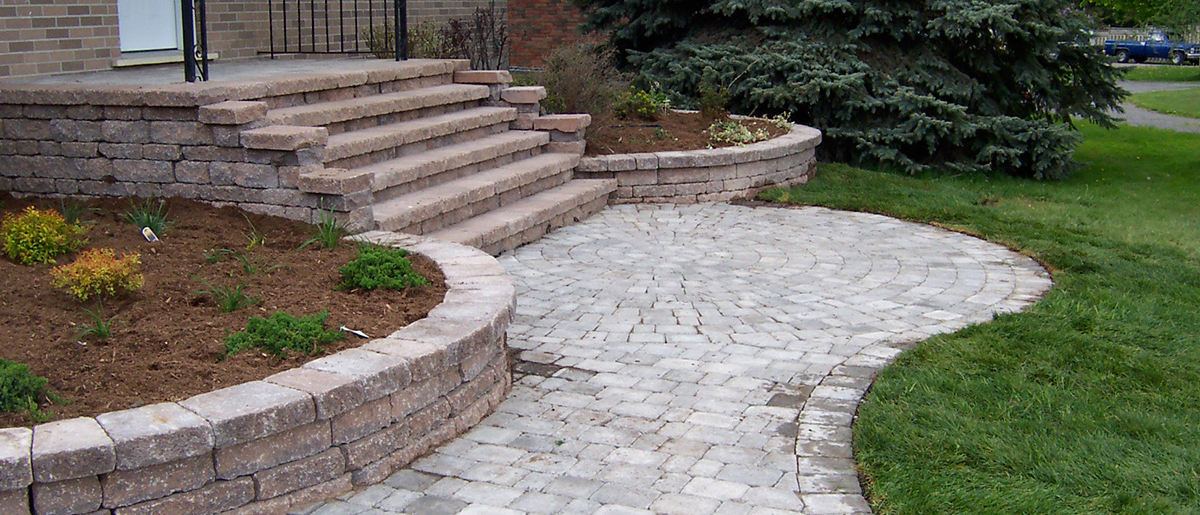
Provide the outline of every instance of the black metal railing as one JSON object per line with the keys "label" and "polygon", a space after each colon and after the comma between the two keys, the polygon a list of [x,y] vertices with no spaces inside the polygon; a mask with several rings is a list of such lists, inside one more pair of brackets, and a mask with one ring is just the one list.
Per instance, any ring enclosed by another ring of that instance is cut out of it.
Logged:
{"label": "black metal railing", "polygon": [[205,81],[209,79],[207,28],[205,0],[181,0],[185,81],[190,82]]}
{"label": "black metal railing", "polygon": [[380,57],[394,57],[397,61],[407,59],[407,0],[268,0],[268,19],[270,34],[269,53],[273,59],[277,54],[357,54],[370,53]]}

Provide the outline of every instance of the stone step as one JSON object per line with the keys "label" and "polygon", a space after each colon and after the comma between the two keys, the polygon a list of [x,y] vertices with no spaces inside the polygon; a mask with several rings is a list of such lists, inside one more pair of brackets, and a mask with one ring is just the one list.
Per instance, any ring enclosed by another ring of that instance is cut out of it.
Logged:
{"label": "stone step", "polygon": [[373,210],[377,229],[423,234],[466,220],[471,217],[515,202],[545,190],[559,186],[568,181],[572,170],[578,164],[579,156],[572,154],[549,153],[540,155],[474,174],[443,184],[419,190],[388,201],[375,203]]}
{"label": "stone step", "polygon": [[469,70],[469,60],[458,60],[411,59],[403,62],[391,62],[384,60],[361,60],[345,71],[312,72],[306,69],[293,75],[265,80],[250,80],[231,83],[244,92],[238,95],[241,100],[260,100],[266,102],[271,109],[276,109],[411,90],[454,83],[454,73]]}
{"label": "stone step", "polygon": [[580,180],[576,179],[556,188],[548,190],[446,228],[426,234],[431,237],[473,246],[495,255],[535,240],[552,230],[581,220],[603,208],[607,203],[609,194],[616,190],[616,179],[602,179]]}
{"label": "stone step", "polygon": [[467,142],[448,145],[424,152],[357,168],[355,171],[374,175],[373,189],[377,201],[387,200],[423,188],[435,186],[486,169],[540,153],[541,147],[550,141],[548,133],[533,131],[508,131]]}
{"label": "stone step", "polygon": [[508,123],[516,119],[517,112],[516,108],[500,107],[478,107],[460,111],[342,133],[330,136],[324,150],[324,162],[327,167],[354,168],[450,144],[476,139],[491,134],[508,131]]}
{"label": "stone step", "polygon": [[449,84],[408,91],[382,94],[270,110],[264,121],[266,125],[278,125],[326,127],[331,134],[336,134],[433,115],[475,106],[478,101],[488,97],[489,91],[487,85]]}

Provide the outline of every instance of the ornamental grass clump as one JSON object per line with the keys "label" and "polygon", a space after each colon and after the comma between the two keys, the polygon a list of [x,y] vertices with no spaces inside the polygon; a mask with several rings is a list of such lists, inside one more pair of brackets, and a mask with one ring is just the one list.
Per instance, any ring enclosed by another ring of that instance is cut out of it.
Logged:
{"label": "ornamental grass clump", "polygon": [[140,289],[144,283],[144,277],[139,273],[140,263],[140,255],[136,253],[127,253],[117,258],[113,249],[107,248],[96,248],[83,251],[74,262],[54,268],[51,272],[52,278],[52,286],[65,289],[69,294],[81,301],[86,301],[93,296],[108,297],[123,295]]}
{"label": "ornamental grass clump", "polygon": [[6,215],[0,226],[0,234],[3,238],[4,251],[10,259],[20,264],[55,263],[54,257],[75,251],[85,244],[87,240],[81,237],[88,229],[83,226],[70,223],[59,213],[53,210],[42,211],[31,206],[19,215]]}
{"label": "ornamental grass clump", "polygon": [[380,288],[399,290],[409,287],[416,287],[428,285],[429,281],[412,270],[412,265],[407,250],[368,245],[359,245],[357,258],[338,269],[343,279],[335,289],[346,290],[354,289],[369,290]]}
{"label": "ornamental grass clump", "polygon": [[250,317],[246,329],[225,338],[225,357],[231,356],[248,348],[257,347],[283,359],[289,350],[312,355],[321,352],[321,346],[329,344],[343,338],[344,334],[337,330],[325,330],[325,321],[328,316],[327,310],[320,313],[302,317],[297,317],[284,312],[276,312],[270,318]]}

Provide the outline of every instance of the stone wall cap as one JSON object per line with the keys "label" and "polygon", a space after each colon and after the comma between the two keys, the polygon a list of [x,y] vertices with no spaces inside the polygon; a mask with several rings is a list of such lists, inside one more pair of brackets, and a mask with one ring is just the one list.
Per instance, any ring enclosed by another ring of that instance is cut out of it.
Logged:
{"label": "stone wall cap", "polygon": [[244,147],[252,149],[289,151],[326,145],[329,137],[328,129],[321,127],[314,127],[275,125],[240,132],[240,142]]}
{"label": "stone wall cap", "polygon": [[226,101],[199,107],[198,120],[204,123],[219,125],[240,125],[263,119],[266,115],[268,110],[267,103],[260,101]]}
{"label": "stone wall cap", "polygon": [[320,370],[300,367],[281,372],[268,377],[264,381],[306,392],[312,396],[316,411],[316,420],[325,420],[359,406],[365,402],[365,391],[361,384],[352,376]]}
{"label": "stone wall cap", "polygon": [[507,84],[512,82],[512,77],[509,71],[505,70],[467,70],[465,71],[456,71],[454,75],[454,82],[458,83],[475,84]]}
{"label": "stone wall cap", "polygon": [[537,117],[533,119],[533,125],[535,130],[557,130],[561,132],[572,133],[581,131],[590,125],[592,117],[588,114],[556,114],[554,115],[545,115]]}
{"label": "stone wall cap", "polygon": [[366,402],[394,393],[412,380],[405,360],[396,357],[369,351],[360,347],[346,350],[306,363],[303,368],[335,373],[354,377],[364,392]]}
{"label": "stone wall cap", "polygon": [[315,409],[311,396],[307,393],[262,381],[253,381],[192,397],[178,403],[183,407],[205,418],[212,425],[215,448],[222,448],[271,435],[315,421]]}
{"label": "stone wall cap", "polygon": [[113,441],[117,461],[116,470],[131,470],[206,454],[213,449],[213,431],[207,420],[175,403],[167,402],[98,415],[96,419]]}
{"label": "stone wall cap", "polygon": [[20,489],[29,486],[33,480],[31,461],[33,431],[27,428],[9,428],[0,430],[0,468],[3,472],[0,476],[0,491]]}
{"label": "stone wall cap", "polygon": [[510,87],[501,91],[501,97],[504,101],[515,104],[535,104],[547,97],[546,89],[542,86],[521,86],[517,87]]}
{"label": "stone wall cap", "polygon": [[115,470],[115,455],[113,442],[101,426],[92,418],[82,417],[38,425],[33,429],[32,452],[32,468],[35,479],[39,482],[54,482],[102,474]]}

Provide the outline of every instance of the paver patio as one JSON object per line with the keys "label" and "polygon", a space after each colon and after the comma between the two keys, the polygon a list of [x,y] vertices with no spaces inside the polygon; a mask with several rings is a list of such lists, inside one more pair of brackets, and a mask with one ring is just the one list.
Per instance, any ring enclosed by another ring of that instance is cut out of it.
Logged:
{"label": "paver patio", "polygon": [[1052,285],[1047,272],[1032,260],[997,245],[949,231],[874,215],[813,208],[792,209],[703,203],[689,206],[629,205],[614,207],[499,258],[518,287],[518,316],[508,332],[517,374],[513,392],[497,411],[476,428],[379,484],[302,511],[313,514],[663,514],[870,514],[860,492],[850,450],[852,414],[875,373],[908,344],[1029,306]]}

